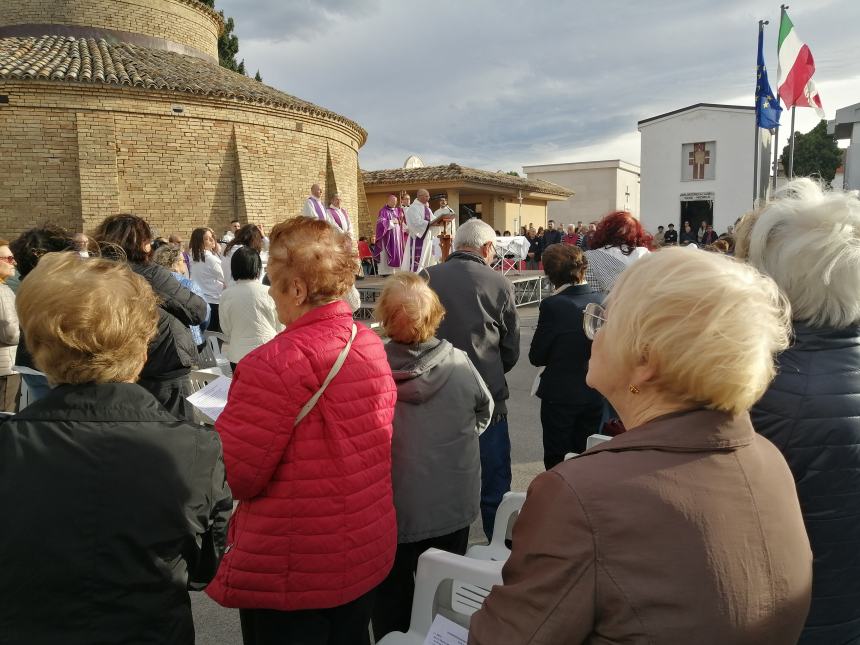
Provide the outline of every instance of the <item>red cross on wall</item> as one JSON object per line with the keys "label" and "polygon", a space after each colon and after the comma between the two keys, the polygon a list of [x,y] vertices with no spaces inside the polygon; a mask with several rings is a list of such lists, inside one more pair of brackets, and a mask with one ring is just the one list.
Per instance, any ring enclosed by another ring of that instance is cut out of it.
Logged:
{"label": "red cross on wall", "polygon": [[693,167],[692,179],[705,179],[705,166],[710,163],[710,151],[706,150],[705,143],[695,143],[693,146],[693,151],[689,153],[689,165]]}

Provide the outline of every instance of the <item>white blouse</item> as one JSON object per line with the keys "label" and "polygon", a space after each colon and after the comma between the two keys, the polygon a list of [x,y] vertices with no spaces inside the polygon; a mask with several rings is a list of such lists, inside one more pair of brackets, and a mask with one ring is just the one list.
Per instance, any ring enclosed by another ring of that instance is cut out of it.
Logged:
{"label": "white blouse", "polygon": [[224,291],[219,315],[222,331],[227,338],[227,343],[223,349],[230,362],[237,363],[248,353],[271,340],[278,333],[285,328],[278,319],[275,303],[268,292],[268,288],[255,280],[240,280]]}
{"label": "white blouse", "polygon": [[207,303],[217,305],[220,301],[221,294],[224,288],[224,276],[220,259],[215,254],[206,249],[202,261],[191,261],[191,279],[200,287]]}

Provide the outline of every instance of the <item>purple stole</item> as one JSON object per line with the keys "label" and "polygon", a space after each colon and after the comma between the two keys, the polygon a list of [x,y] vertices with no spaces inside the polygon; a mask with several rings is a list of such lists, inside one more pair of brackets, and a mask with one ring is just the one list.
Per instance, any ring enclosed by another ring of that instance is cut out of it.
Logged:
{"label": "purple stole", "polygon": [[[420,263],[425,239],[430,231],[429,225],[425,230],[425,232],[422,236],[414,238],[413,253],[411,271],[416,272]],[[425,204],[425,221],[429,222],[432,221],[432,212],[427,204]]]}
{"label": "purple stole", "polygon": [[[337,227],[343,232],[345,233],[347,229],[343,222],[339,213],[338,214],[338,210],[330,206],[328,210]],[[346,213],[344,210],[344,214],[346,217]]]}
{"label": "purple stole", "polygon": [[319,201],[315,198],[309,197],[308,199],[312,204],[314,210],[317,214],[318,219],[325,221],[325,214]]}

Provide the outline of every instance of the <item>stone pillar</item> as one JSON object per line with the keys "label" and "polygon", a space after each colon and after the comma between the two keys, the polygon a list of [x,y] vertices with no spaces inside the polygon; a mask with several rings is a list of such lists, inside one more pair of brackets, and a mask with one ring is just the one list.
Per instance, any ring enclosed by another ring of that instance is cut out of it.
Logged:
{"label": "stone pillar", "polygon": [[274,216],[272,212],[270,194],[271,179],[267,172],[267,166],[260,165],[258,160],[266,158],[268,154],[267,143],[263,134],[253,128],[235,125],[233,134],[238,162],[237,201],[237,212],[235,216],[243,223],[251,223],[262,224],[268,232],[274,224]]}
{"label": "stone pillar", "polygon": [[116,133],[114,117],[110,112],[76,112],[76,120],[81,208],[80,230],[91,231],[107,216],[120,212],[117,167]]}

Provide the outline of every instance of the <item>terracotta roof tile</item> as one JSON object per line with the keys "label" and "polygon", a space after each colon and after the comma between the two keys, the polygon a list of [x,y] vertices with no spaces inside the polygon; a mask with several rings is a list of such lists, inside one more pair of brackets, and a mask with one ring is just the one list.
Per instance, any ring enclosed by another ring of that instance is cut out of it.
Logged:
{"label": "terracotta roof tile", "polygon": [[51,35],[39,37],[17,37],[0,39],[0,80],[29,80],[78,82],[182,92],[281,108],[324,118],[344,124],[358,132],[361,145],[366,138],[366,132],[354,121],[202,59],[166,51],[148,49],[125,43],[111,43],[103,39]]}
{"label": "terracotta roof tile", "polygon": [[575,192],[548,181],[531,179],[500,173],[481,170],[465,167],[453,163],[448,165],[371,171],[363,171],[363,180],[366,185],[407,184],[414,185],[458,181],[464,181],[541,193],[569,197]]}

